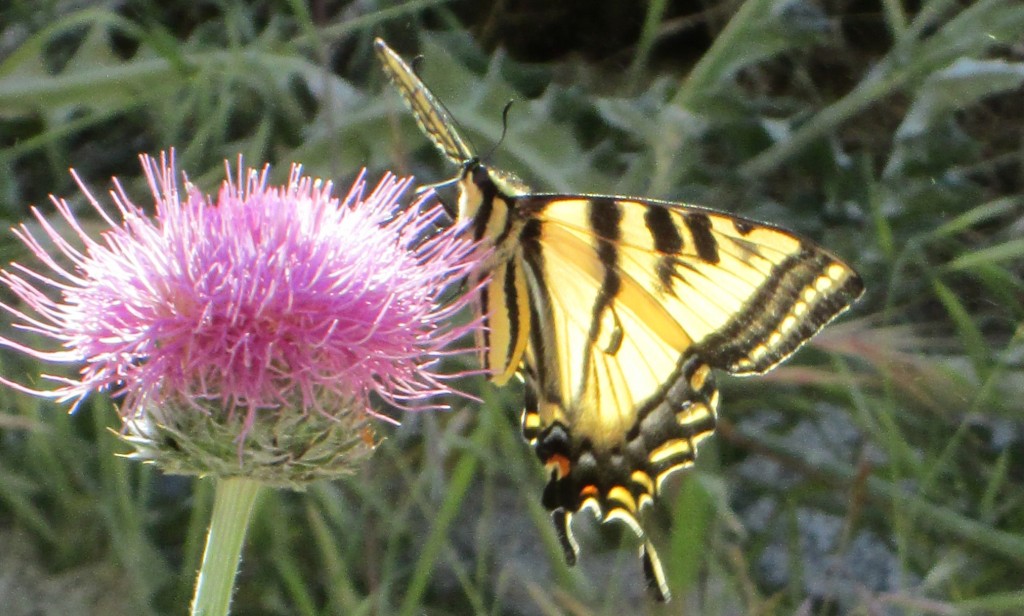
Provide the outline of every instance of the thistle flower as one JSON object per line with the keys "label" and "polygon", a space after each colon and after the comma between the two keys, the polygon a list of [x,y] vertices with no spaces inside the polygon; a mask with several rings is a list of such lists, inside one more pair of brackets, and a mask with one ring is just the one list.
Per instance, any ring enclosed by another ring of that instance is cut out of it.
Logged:
{"label": "thistle flower", "polygon": [[46,239],[63,259],[52,254],[24,224],[14,231],[48,271],[40,272],[15,262],[0,278],[33,313],[3,304],[20,328],[60,343],[60,351],[41,350],[0,336],[0,343],[45,361],[82,364],[78,379],[46,376],[59,386],[44,392],[4,380],[15,388],[76,405],[89,393],[105,391],[120,399],[125,439],[134,445],[134,457],[155,462],[167,472],[256,479],[263,484],[299,487],[309,481],[346,472],[376,445],[369,419],[378,415],[370,405],[376,399],[404,408],[439,408],[436,395],[453,393],[438,364],[469,326],[446,325],[467,300],[441,301],[447,286],[462,279],[475,263],[476,248],[453,228],[426,237],[444,211],[425,197],[401,211],[397,202],[411,182],[387,175],[368,196],[362,175],[343,200],[333,197],[331,183],[302,176],[295,165],[286,186],[268,187],[268,169],[231,172],[213,201],[185,180],[180,192],[172,157],[141,158],[155,201],[155,216],[147,216],[116,181],[111,196],[122,220],[114,221],[76,175],[75,179],[88,201],[110,227],[96,239],[90,238],[64,199],[51,199],[75,237],[66,237],[37,210],[32,210]]}

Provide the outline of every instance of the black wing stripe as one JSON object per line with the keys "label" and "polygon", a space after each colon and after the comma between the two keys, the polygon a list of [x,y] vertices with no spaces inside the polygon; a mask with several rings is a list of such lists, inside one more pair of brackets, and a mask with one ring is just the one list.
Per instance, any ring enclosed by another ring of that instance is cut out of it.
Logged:
{"label": "black wing stripe", "polygon": [[561,406],[564,402],[561,394],[557,376],[559,370],[558,359],[555,353],[556,345],[550,325],[554,320],[552,309],[552,303],[545,275],[545,260],[540,242],[543,222],[538,219],[530,219],[524,226],[520,236],[520,245],[524,262],[529,274],[527,278],[531,301],[529,301],[531,313],[530,344],[534,375],[537,390],[536,395],[547,402]]}
{"label": "black wing stripe", "polygon": [[680,254],[684,247],[684,241],[668,209],[654,204],[647,204],[644,219],[648,230],[653,240],[655,250],[661,254],[655,269],[663,291],[667,293],[674,293],[673,286],[674,281],[673,274],[677,260],[674,256]]}
{"label": "black wing stripe", "polygon": [[654,204],[647,204],[644,215],[644,220],[653,240],[655,250],[663,254],[670,255],[681,253],[684,246],[684,241],[668,209]]}
{"label": "black wing stripe", "polygon": [[706,263],[715,264],[719,262],[717,243],[711,231],[711,222],[708,216],[702,213],[691,213],[684,215],[684,220],[694,240],[698,257]]}
{"label": "black wing stripe", "polygon": [[[490,334],[491,328],[491,315],[489,303],[489,292],[486,287],[480,289],[477,298],[479,314],[482,322],[478,332],[480,339],[483,352],[485,367],[490,370],[489,349],[491,349],[491,338]],[[477,276],[473,276],[475,284],[480,281]]]}
{"label": "black wing stripe", "polygon": [[479,241],[485,236],[492,216],[494,212],[494,202],[497,195],[497,189],[492,183],[478,186],[481,191],[481,201],[478,208],[472,223],[474,240]]}
{"label": "black wing stripe", "polygon": [[[742,311],[736,315],[722,328],[701,342],[701,355],[713,366],[739,374],[764,372],[786,358],[829,321],[845,309],[863,290],[861,279],[853,273],[837,287],[815,295],[812,301],[804,301],[800,295],[809,290],[828,268],[838,264],[827,254],[806,246],[802,251],[785,259],[774,268],[773,274],[748,301]],[[780,325],[790,314],[792,306],[805,302],[808,311],[800,317],[798,324],[787,332],[779,332]],[[755,358],[749,357],[755,348],[766,343],[777,331],[782,335],[765,354]]]}
{"label": "black wing stripe", "polygon": [[619,272],[619,256],[616,244],[620,239],[622,213],[617,203],[610,199],[594,199],[589,204],[588,218],[596,240],[596,255],[604,270],[604,274],[600,289],[595,299],[592,311],[592,319],[589,337],[591,344],[596,340],[604,311],[611,305],[621,288],[621,280]]}
{"label": "black wing stripe", "polygon": [[506,351],[505,365],[508,366],[514,359],[519,343],[521,320],[519,301],[519,295],[516,283],[521,273],[515,260],[510,260],[506,266],[504,285],[504,297],[507,314],[507,323],[509,330],[509,337],[510,343]]}
{"label": "black wing stripe", "polygon": [[745,236],[749,234],[755,227],[751,222],[741,218],[733,218],[732,221],[733,226],[736,230],[741,236]]}

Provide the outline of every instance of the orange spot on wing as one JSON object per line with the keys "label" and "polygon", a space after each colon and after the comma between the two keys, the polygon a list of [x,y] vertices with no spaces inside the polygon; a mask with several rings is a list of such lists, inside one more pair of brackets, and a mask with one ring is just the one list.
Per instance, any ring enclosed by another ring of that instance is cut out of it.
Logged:
{"label": "orange spot on wing", "polygon": [[556,472],[556,477],[560,479],[569,475],[571,465],[569,459],[564,456],[558,454],[554,454],[547,459],[544,466],[548,469],[554,469]]}

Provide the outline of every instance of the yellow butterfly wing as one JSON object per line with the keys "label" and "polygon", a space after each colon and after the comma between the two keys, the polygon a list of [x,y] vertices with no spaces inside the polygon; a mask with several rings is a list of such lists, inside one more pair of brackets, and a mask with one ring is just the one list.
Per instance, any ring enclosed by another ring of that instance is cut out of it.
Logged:
{"label": "yellow butterfly wing", "polygon": [[[378,37],[375,41],[375,51],[387,75],[399,91],[421,129],[447,158],[460,166],[458,219],[473,221],[471,232],[475,239],[482,240],[504,237],[508,245],[496,250],[494,258],[469,278],[468,286],[475,289],[484,276],[490,274],[490,283],[481,289],[476,307],[484,322],[477,341],[482,353],[481,360],[495,384],[505,385],[519,368],[530,328],[530,317],[523,271],[517,259],[510,257],[515,251],[516,232],[522,225],[511,210],[510,196],[528,193],[529,189],[512,174],[486,169],[478,163],[472,150],[456,130],[453,118],[404,60]],[[480,189],[484,186],[491,189],[486,196]]]}
{"label": "yellow butterfly wing", "polygon": [[543,504],[552,511],[569,562],[576,560],[569,522],[573,513],[589,506],[605,520],[620,519],[644,539],[643,558],[650,585],[662,599],[669,595],[656,554],[636,516],[640,507],[654,499],[667,476],[693,463],[698,443],[713,432],[718,398],[710,368],[721,368],[737,374],[763,372],[783,360],[860,295],[863,285],[855,272],[828,252],[788,232],[773,227],[695,207],[629,198],[570,195],[530,195],[515,201],[520,214],[530,218],[520,237],[535,323],[526,360],[529,393],[523,419],[524,433],[551,474]]}
{"label": "yellow butterfly wing", "polygon": [[854,271],[827,251],[782,229],[693,206],[624,197],[534,194],[513,175],[483,166],[457,132],[449,113],[402,59],[377,38],[376,53],[425,134],[448,159],[460,166],[458,218],[471,221],[470,234],[493,245],[493,256],[469,282],[472,288],[487,274],[490,282],[480,289],[478,308],[487,326],[481,337],[483,363],[499,386],[521,369],[528,383],[521,428],[551,477],[542,495],[570,564],[578,551],[569,526],[573,513],[589,507],[604,519],[625,521],[644,541],[641,555],[648,582],[660,599],[669,599],[662,566],[636,515],[641,507],[653,501],[666,477],[694,462],[697,444],[713,432],[719,396],[711,372],[713,367],[737,374],[762,373],[782,361],[859,296],[864,287]]}
{"label": "yellow butterfly wing", "polygon": [[474,154],[455,129],[455,121],[443,106],[397,53],[390,49],[382,39],[376,38],[374,44],[375,51],[386,73],[401,94],[406,104],[412,112],[420,128],[449,160],[460,165],[473,158]]}

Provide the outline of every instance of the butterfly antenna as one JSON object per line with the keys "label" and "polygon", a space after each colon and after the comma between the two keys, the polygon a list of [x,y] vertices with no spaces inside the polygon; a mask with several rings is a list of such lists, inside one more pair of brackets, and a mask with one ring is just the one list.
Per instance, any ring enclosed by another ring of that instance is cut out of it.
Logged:
{"label": "butterfly antenna", "polygon": [[492,147],[485,157],[480,157],[484,160],[490,160],[497,149],[500,147],[504,140],[507,133],[508,125],[508,121],[510,110],[515,100],[511,99],[506,102],[502,112],[502,132],[500,138]]}
{"label": "butterfly antenna", "polygon": [[421,77],[420,72],[425,57],[421,54],[412,58],[410,62],[410,67],[412,71],[417,78]]}

